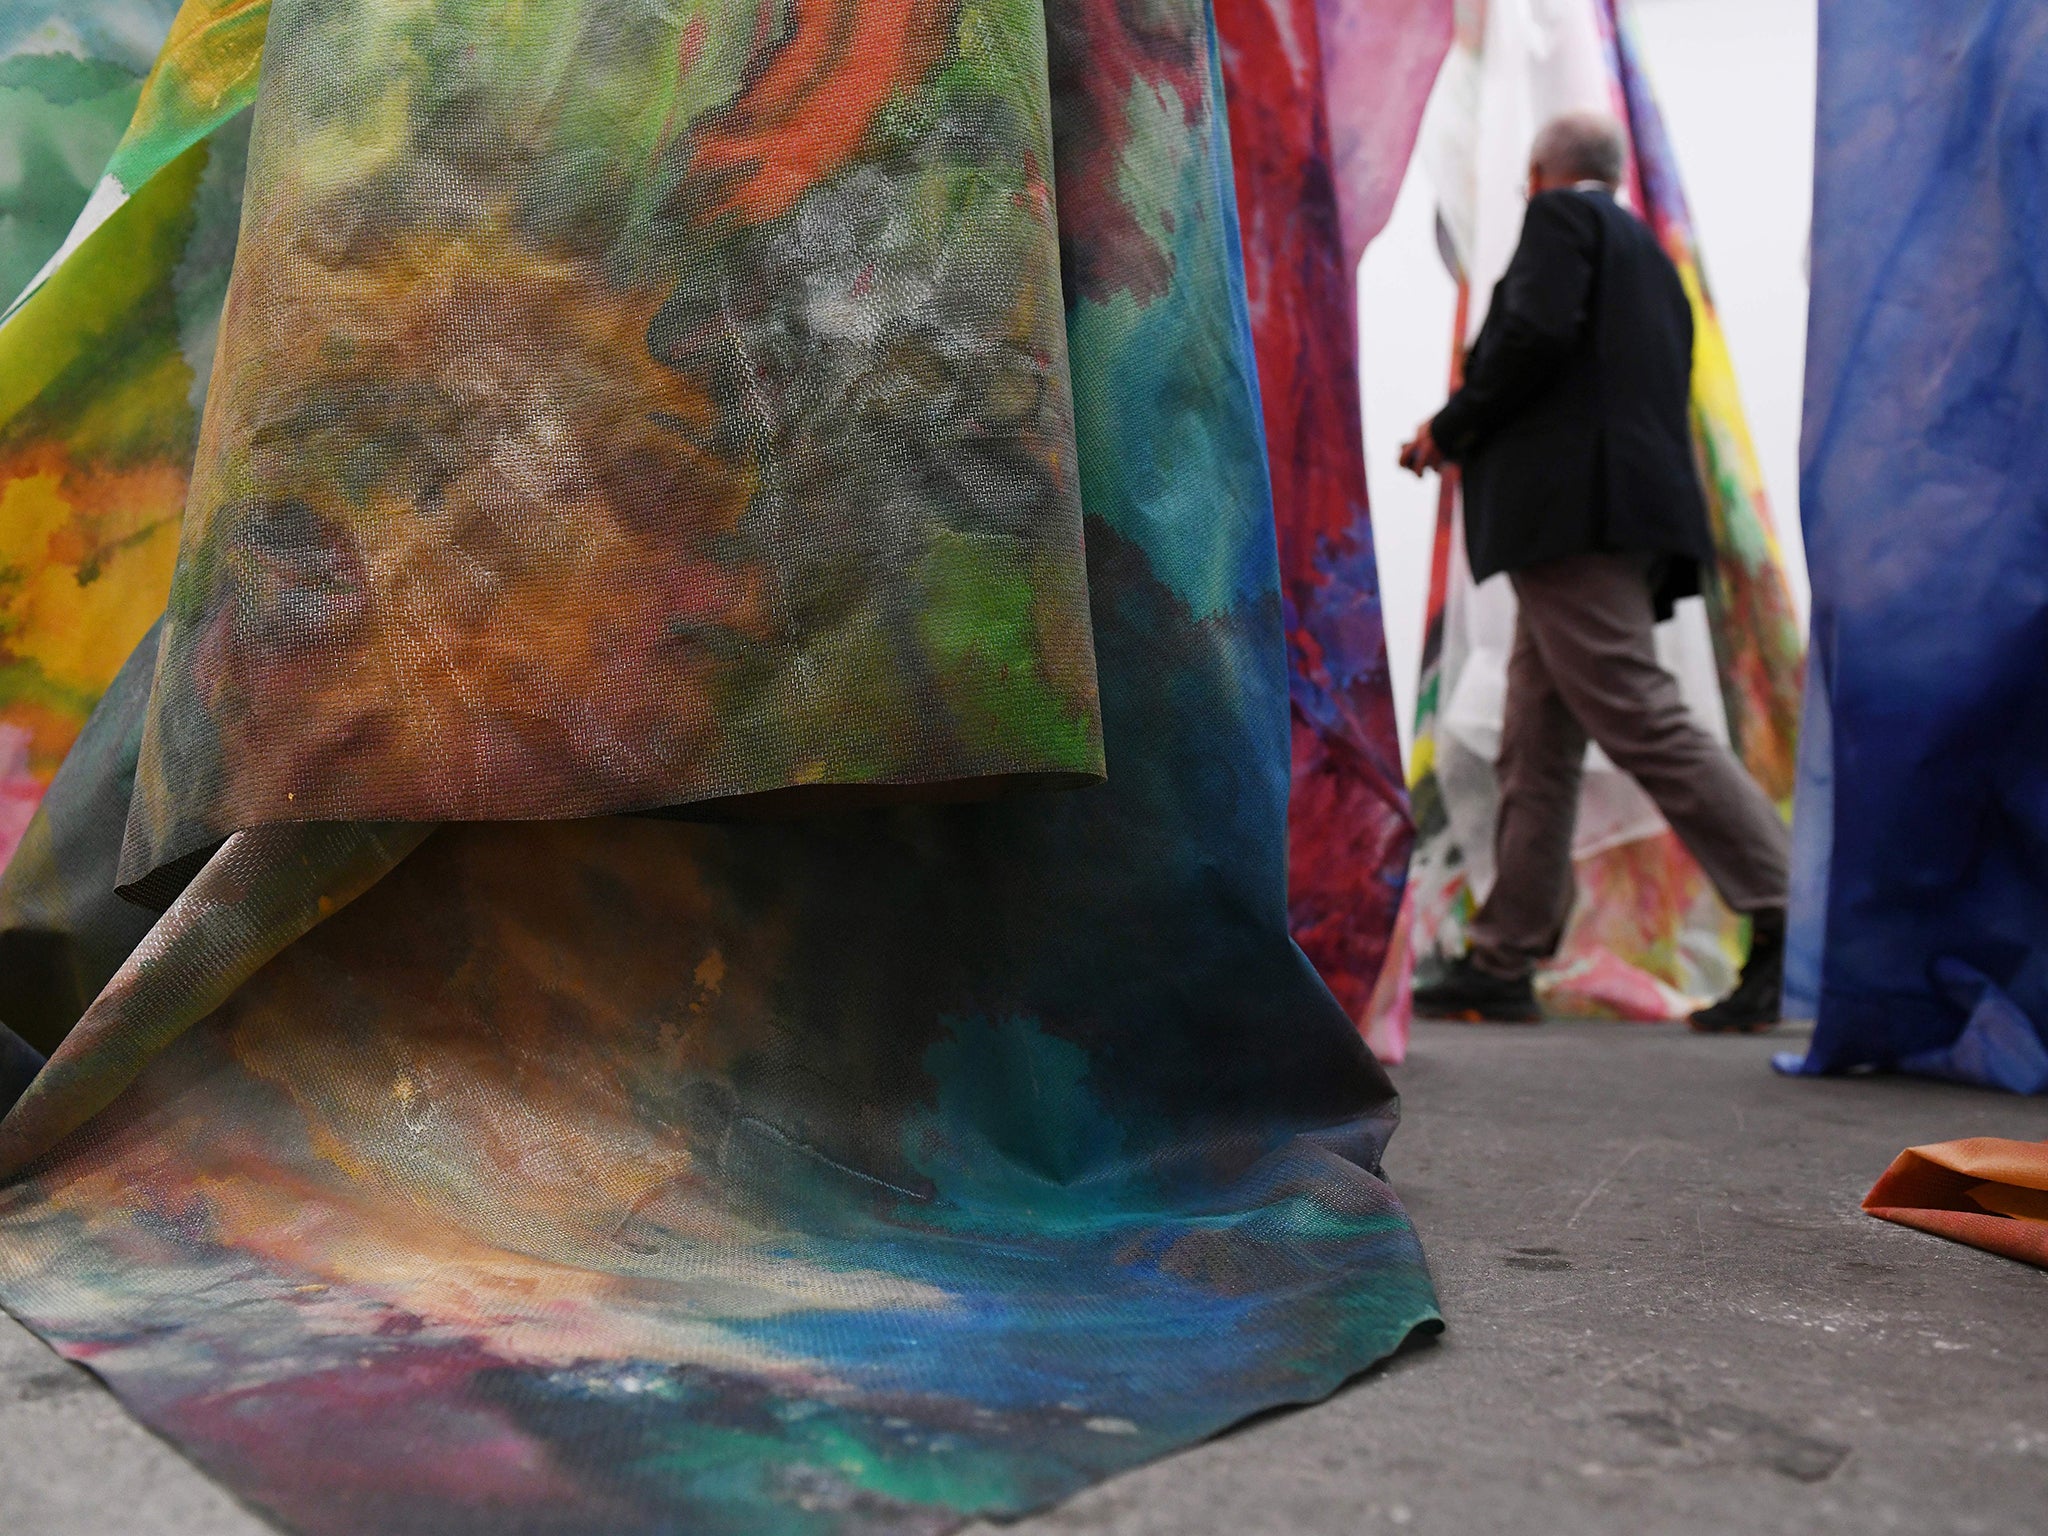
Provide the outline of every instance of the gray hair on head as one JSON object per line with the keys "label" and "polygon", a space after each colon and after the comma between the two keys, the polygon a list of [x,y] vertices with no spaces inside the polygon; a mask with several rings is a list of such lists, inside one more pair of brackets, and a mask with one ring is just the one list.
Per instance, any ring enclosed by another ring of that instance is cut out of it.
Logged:
{"label": "gray hair on head", "polygon": [[1572,181],[1597,181],[1616,188],[1620,183],[1626,166],[1627,150],[1624,130],[1616,119],[1602,112],[1573,112],[1554,118],[1540,130],[1531,149],[1531,165],[1548,178]]}

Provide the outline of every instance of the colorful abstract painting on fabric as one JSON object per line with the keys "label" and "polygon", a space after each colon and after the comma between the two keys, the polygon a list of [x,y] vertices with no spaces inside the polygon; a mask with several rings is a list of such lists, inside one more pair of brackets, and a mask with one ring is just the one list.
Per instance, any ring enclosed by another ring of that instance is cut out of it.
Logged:
{"label": "colorful abstract painting on fabric", "polygon": [[[1359,252],[1387,218],[1449,30],[1449,3],[1393,4],[1386,0],[1221,0],[1217,3],[1252,324],[1263,401],[1289,638],[1294,763],[1289,838],[1289,895],[1295,936],[1349,1012],[1364,1021],[1382,966],[1413,843],[1393,708],[1367,495],[1358,375],[1355,280]],[[1374,1041],[1384,1060],[1400,1060],[1404,1040]],[[1334,148],[1333,127],[1340,130],[1346,153]]]}
{"label": "colorful abstract painting on fabric", "polygon": [[[0,1018],[51,1056],[0,1128],[0,1300],[205,1468],[284,1526],[309,1533],[931,1532],[1034,1507],[1270,1405],[1319,1397],[1436,1318],[1417,1238],[1377,1168],[1395,1113],[1390,1084],[1286,930],[1288,682],[1274,536],[1213,32],[1201,0],[642,7],[597,0],[532,12],[279,0],[255,71],[248,13],[186,12],[214,64],[248,50],[248,199],[168,610],[105,693],[0,886]],[[121,881],[168,907],[152,926],[110,914]]]}
{"label": "colorful abstract painting on fabric", "polygon": [[0,309],[13,299],[58,249],[87,202],[101,172],[133,116],[144,78],[177,10],[176,0],[106,0],[89,6],[73,0],[14,0],[0,16]]}
{"label": "colorful abstract painting on fabric", "polygon": [[[73,251],[46,296],[26,298],[0,334],[0,868],[4,868],[48,784],[105,686],[164,605],[219,306],[231,258],[240,186],[240,129],[201,149],[182,134],[151,136],[166,94],[160,76],[138,115],[143,78],[176,10],[170,0],[115,0],[77,6],[43,0],[0,16],[0,165],[12,165],[18,180],[0,183],[0,308],[32,283],[78,224],[102,233]],[[110,158],[146,195],[124,208],[121,180],[101,173]]]}
{"label": "colorful abstract painting on fabric", "polygon": [[1674,153],[1648,80],[1625,3],[1606,0],[1631,138],[1634,203],[1676,266],[1692,300],[1695,325],[1692,418],[1694,440],[1719,560],[1712,580],[1703,584],[1732,745],[1750,772],[1781,808],[1792,801],[1804,665],[1804,640],[1784,574],[1784,565],[1754,445],[1743,410],[1728,342],[1712,299]]}
{"label": "colorful abstract painting on fabric", "polygon": [[2048,691],[2042,664],[2048,621],[2048,244],[2041,208],[2048,177],[2048,17],[2038,5],[1981,0],[1938,7],[1824,2],[1821,8],[1815,219],[1802,475],[1803,516],[1813,585],[1814,687],[1801,763],[1793,930],[1817,997],[1816,1030],[1802,1070],[1898,1069],[2029,1092],[2048,1091]]}
{"label": "colorful abstract painting on fabric", "polygon": [[[1676,263],[1693,298],[1695,325],[1693,428],[1720,558],[1705,608],[1659,630],[1660,652],[1709,730],[1729,740],[1773,797],[1789,806],[1802,655],[1800,641],[1725,340],[1711,302],[1671,148],[1626,24],[1603,0],[1548,0],[1530,7],[1460,9],[1460,39],[1433,98],[1425,148],[1445,195],[1445,243],[1464,257],[1468,288],[1476,295],[1512,249],[1528,145],[1543,120],[1570,109],[1608,110],[1623,120],[1633,142],[1627,195]],[[1656,1020],[1679,1017],[1732,982],[1739,926],[1640,789],[1596,752],[1590,757],[1574,848],[1580,903],[1559,955],[1537,978],[1553,1011]],[[1419,844],[1390,962],[1390,981],[1405,982],[1418,962],[1460,953],[1478,894],[1490,880],[1495,793],[1491,759],[1503,697],[1493,673],[1466,671],[1475,653],[1505,657],[1513,610],[1494,589],[1475,592],[1464,564],[1454,496],[1446,496],[1438,528],[1411,775]],[[1409,1007],[1405,986],[1388,986],[1375,1004],[1374,1036],[1399,1029]],[[1461,313],[1467,336],[1480,317]]]}

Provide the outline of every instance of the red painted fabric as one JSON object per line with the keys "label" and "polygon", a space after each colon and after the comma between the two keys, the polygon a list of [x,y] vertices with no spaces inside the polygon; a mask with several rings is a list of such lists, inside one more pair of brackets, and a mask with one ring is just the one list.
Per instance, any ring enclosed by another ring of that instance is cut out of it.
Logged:
{"label": "red painted fabric", "polygon": [[1441,3],[1391,5],[1382,0],[1322,1],[1277,0],[1217,0],[1247,282],[1274,496],[1289,640],[1293,729],[1293,786],[1289,838],[1291,918],[1296,938],[1355,1019],[1365,1017],[1404,884],[1412,834],[1392,703],[1364,470],[1355,293],[1356,253],[1384,221],[1409,157],[1424,100],[1449,38],[1449,6]]}

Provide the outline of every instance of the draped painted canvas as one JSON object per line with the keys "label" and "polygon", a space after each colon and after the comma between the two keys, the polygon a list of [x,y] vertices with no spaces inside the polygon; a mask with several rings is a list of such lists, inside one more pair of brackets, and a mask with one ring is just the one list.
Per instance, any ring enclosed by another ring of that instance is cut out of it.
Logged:
{"label": "draped painted canvas", "polygon": [[[31,320],[0,335],[0,612],[0,869],[4,867],[83,720],[162,602],[174,548],[179,460],[189,458],[189,441],[165,455],[162,446],[190,437],[181,399],[191,388],[201,337],[186,335],[174,313],[138,314],[133,283],[83,285],[85,263],[57,326]],[[88,8],[62,0],[18,0],[0,12],[0,314],[44,270],[94,196],[101,171],[135,112],[145,75],[176,11],[175,0],[110,0]],[[189,176],[136,224],[131,275],[182,257],[194,231],[179,222],[193,211]],[[173,289],[204,290],[210,264],[203,259]],[[80,385],[89,375],[101,378],[98,410],[89,410]]]}
{"label": "draped painted canvas", "polygon": [[1814,596],[1814,691],[1802,760],[1794,934],[1818,1012],[1809,1054],[1786,1064],[1812,1072],[1897,1068],[2034,1093],[2048,1089],[2048,889],[2042,856],[2048,825],[2048,693],[2041,666],[2048,615],[2048,319],[2041,308],[2048,267],[2041,216],[2048,103],[2048,18],[2035,6],[1986,0],[1931,9],[1886,2],[1822,5],[1813,273],[1801,493]]}
{"label": "draped painted canvas", "polygon": [[[1384,222],[1409,156],[1428,87],[1449,38],[1449,4],[1391,5],[1358,0],[1220,0],[1216,13],[1222,42],[1250,308],[1270,463],[1289,645],[1293,749],[1288,892],[1295,937],[1353,1016],[1364,1022],[1382,967],[1412,843],[1393,707],[1366,486],[1359,384],[1355,278],[1359,251]],[[1385,1059],[1400,1060],[1403,1038],[1374,1041]]]}
{"label": "draped painted canvas", "polygon": [[[170,150],[72,257],[125,273],[123,223],[195,154],[216,167],[237,106],[254,103],[239,231],[164,610],[105,690],[0,885],[5,1070],[33,1078],[0,1127],[0,1300],[218,1478],[288,1528],[309,1532],[930,1532],[1033,1507],[1272,1404],[1318,1397],[1436,1319],[1420,1248],[1378,1166],[1395,1111],[1389,1083],[1286,930],[1288,686],[1273,525],[1213,29],[1197,0],[725,6],[191,3],[129,133]],[[67,261],[9,325],[69,323]],[[175,310],[176,267],[130,275]]]}

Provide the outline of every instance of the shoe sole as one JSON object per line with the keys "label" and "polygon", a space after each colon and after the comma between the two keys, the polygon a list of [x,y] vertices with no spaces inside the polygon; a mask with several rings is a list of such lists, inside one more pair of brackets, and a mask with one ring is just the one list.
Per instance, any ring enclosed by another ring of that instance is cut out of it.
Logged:
{"label": "shoe sole", "polygon": [[1741,1024],[1711,1024],[1688,1020],[1688,1026],[1691,1032],[1707,1035],[1757,1035],[1771,1032],[1782,1026],[1783,1020],[1775,1020]]}
{"label": "shoe sole", "polygon": [[1544,1021],[1541,1012],[1509,1015],[1489,1014],[1477,1009],[1466,1009],[1458,1012],[1443,1011],[1419,1012],[1415,1016],[1423,1021],[1477,1024],[1537,1025]]}

